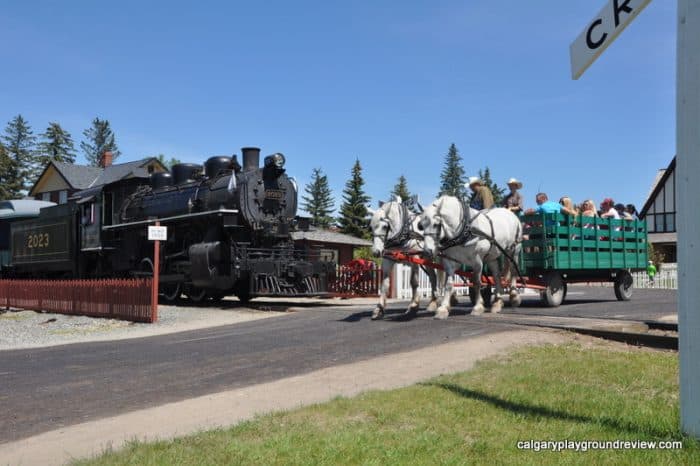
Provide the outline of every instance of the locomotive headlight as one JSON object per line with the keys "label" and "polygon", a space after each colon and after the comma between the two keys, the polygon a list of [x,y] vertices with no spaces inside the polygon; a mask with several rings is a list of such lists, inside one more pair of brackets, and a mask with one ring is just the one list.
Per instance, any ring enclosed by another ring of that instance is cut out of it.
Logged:
{"label": "locomotive headlight", "polygon": [[265,157],[264,162],[264,167],[272,167],[280,169],[284,167],[286,160],[283,154],[279,153],[275,153],[275,154]]}

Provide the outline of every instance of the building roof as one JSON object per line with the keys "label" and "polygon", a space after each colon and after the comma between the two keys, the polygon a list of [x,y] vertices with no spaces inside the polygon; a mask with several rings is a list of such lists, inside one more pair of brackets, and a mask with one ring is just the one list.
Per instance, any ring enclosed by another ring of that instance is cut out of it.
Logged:
{"label": "building roof", "polygon": [[22,199],[24,200],[14,200],[0,201],[0,220],[12,219],[12,218],[35,217],[39,215],[39,211],[41,208],[53,206],[56,204],[52,202],[32,200]]}
{"label": "building roof", "polygon": [[67,183],[76,189],[84,189],[88,187],[99,177],[103,170],[101,167],[97,167],[78,165],[55,161],[51,161],[55,168],[65,179]]}
{"label": "building roof", "polygon": [[153,158],[144,159],[120,164],[113,164],[102,170],[98,177],[94,181],[90,186],[102,186],[128,177],[143,178],[149,178],[150,174],[144,166],[153,160],[158,160]]}
{"label": "building roof", "polygon": [[53,166],[57,171],[73,189],[82,190],[92,187],[105,185],[128,177],[145,178],[149,178],[150,174],[145,166],[155,160],[160,164],[159,160],[153,157],[139,160],[117,164],[112,164],[105,168],[72,164],[51,160],[47,166],[39,177],[30,191],[30,194],[34,194],[34,189],[41,181],[50,166]]}
{"label": "building roof", "polygon": [[292,232],[292,237],[294,241],[304,240],[327,243],[343,244],[347,244],[355,246],[371,246],[371,242],[366,240],[342,233],[334,232],[328,230],[316,229],[318,230],[300,231]]}
{"label": "building roof", "polygon": [[657,173],[652,185],[652,187],[645,203],[639,213],[639,217],[643,219],[646,215],[647,212],[653,204],[660,191],[664,186],[667,180],[675,170],[676,160],[675,155],[666,169],[660,169]]}

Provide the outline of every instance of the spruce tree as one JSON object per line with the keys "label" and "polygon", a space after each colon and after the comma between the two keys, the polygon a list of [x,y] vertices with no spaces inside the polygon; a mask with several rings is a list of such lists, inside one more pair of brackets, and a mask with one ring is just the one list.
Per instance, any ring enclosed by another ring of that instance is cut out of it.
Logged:
{"label": "spruce tree", "polygon": [[326,228],[332,224],[333,220],[331,216],[334,207],[334,203],[331,190],[328,181],[327,176],[323,174],[321,168],[314,168],[312,172],[312,177],[311,182],[306,185],[304,190],[307,195],[302,196],[302,208],[311,215],[311,224],[315,226]]}
{"label": "spruce tree", "polygon": [[0,142],[0,200],[6,200],[17,199],[20,195],[21,184],[17,168],[15,163],[9,155],[4,145]]}
{"label": "spruce tree", "polygon": [[162,164],[169,170],[171,170],[173,165],[175,165],[181,163],[181,161],[174,157],[169,158],[171,159],[166,159],[165,155],[161,153],[157,156],[154,158],[157,158],[161,164]]}
{"label": "spruce tree", "polygon": [[76,154],[74,144],[71,134],[62,128],[59,123],[54,122],[50,122],[46,130],[41,136],[43,140],[39,144],[39,161],[42,169],[47,165],[50,160],[67,163],[75,163]]}
{"label": "spruce tree", "polygon": [[393,200],[395,196],[399,196],[403,203],[407,201],[412,197],[408,189],[407,181],[403,173],[399,178],[397,183],[394,187],[390,194],[391,198],[390,200]]}
{"label": "spruce tree", "polygon": [[462,159],[454,143],[452,143],[449,148],[445,160],[444,167],[441,173],[441,187],[438,196],[447,195],[455,196],[461,199],[467,199],[467,193],[464,185],[465,181],[465,171],[462,165]]}
{"label": "spruce tree", "polygon": [[338,220],[341,232],[361,238],[369,238],[369,230],[368,205],[370,201],[370,197],[363,191],[364,181],[362,177],[362,169],[359,161],[357,158],[352,170],[352,176],[346,183],[343,193],[343,203],[340,209],[340,216]]}
{"label": "spruce tree", "polygon": [[26,195],[43,168],[39,166],[35,145],[36,139],[28,123],[21,115],[17,115],[8,124],[5,130],[5,134],[2,139],[9,157],[12,161],[17,172],[17,181],[20,188],[18,195]]}
{"label": "spruce tree", "polygon": [[[490,190],[493,196],[494,202],[494,206],[501,206],[506,192],[505,188],[501,188],[491,179],[489,167],[487,165],[483,170],[479,170],[478,175],[479,177]],[[469,197],[469,201],[470,203],[475,193],[472,192]]]}
{"label": "spruce tree", "polygon": [[115,141],[115,137],[108,120],[102,120],[97,117],[92,121],[92,126],[83,132],[85,139],[80,145],[86,159],[91,166],[98,166],[105,151],[112,151],[113,161],[121,154]]}

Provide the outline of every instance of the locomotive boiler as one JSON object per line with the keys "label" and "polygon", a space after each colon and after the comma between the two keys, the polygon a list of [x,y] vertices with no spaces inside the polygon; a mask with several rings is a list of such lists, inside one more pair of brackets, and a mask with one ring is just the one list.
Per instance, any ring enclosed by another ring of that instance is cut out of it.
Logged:
{"label": "locomotive boiler", "polygon": [[[164,299],[173,300],[184,294],[192,300],[217,299],[234,294],[244,301],[256,296],[295,296],[324,295],[336,266],[309,251],[295,250],[290,231],[296,226],[297,187],[293,179],[286,175],[284,155],[277,153],[267,156],[260,167],[260,148],[242,148],[242,166],[236,156],[210,157],[203,166],[192,164],[177,164],[168,172],[151,174],[150,180],[131,178],[79,192],[65,205],[43,209],[38,218],[17,223],[12,230],[13,260],[9,270],[14,276],[53,276],[68,277],[147,276],[153,274],[153,247],[146,237],[147,227],[156,223],[168,227],[168,238],[161,246],[160,290]],[[55,261],[48,264],[40,247],[26,248],[30,237],[43,237]]]}

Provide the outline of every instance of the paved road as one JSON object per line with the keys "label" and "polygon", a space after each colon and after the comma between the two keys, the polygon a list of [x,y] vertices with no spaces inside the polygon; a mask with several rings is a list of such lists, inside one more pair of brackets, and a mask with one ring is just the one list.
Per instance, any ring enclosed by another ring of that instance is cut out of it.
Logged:
{"label": "paved road", "polygon": [[[505,323],[477,321],[468,315],[468,306],[460,306],[448,321],[435,321],[424,311],[412,320],[402,320],[398,309],[382,322],[371,322],[369,309],[350,311],[346,308],[312,308],[277,318],[148,338],[0,352],[0,443],[19,439],[64,426],[192,397],[274,380],[331,366],[383,355],[515,328]],[[611,288],[604,288],[576,289],[571,288],[569,303],[555,310],[537,308],[537,301],[526,300],[517,312],[595,316],[649,319],[675,312],[675,293],[654,291],[640,291],[635,302],[623,303],[615,301]]]}

